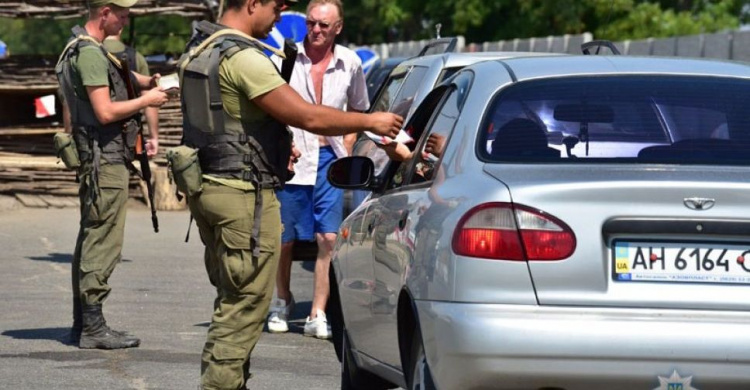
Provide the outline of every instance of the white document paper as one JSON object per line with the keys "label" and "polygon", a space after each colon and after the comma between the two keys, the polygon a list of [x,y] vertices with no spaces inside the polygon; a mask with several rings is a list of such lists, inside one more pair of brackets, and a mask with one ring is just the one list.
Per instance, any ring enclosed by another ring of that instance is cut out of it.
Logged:
{"label": "white document paper", "polygon": [[176,72],[168,75],[160,77],[158,83],[159,87],[164,91],[169,91],[173,89],[178,90],[180,86],[179,83],[179,78]]}
{"label": "white document paper", "polygon": [[395,139],[391,139],[390,137],[382,136],[376,134],[365,130],[365,134],[376,143],[381,145],[385,145],[388,139],[405,144],[407,144],[414,141],[412,137],[402,129],[399,132]]}

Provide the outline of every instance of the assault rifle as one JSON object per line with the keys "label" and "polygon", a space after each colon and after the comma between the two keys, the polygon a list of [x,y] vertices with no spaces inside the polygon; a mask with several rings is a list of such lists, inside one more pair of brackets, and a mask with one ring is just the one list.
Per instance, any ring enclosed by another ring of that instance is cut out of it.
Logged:
{"label": "assault rifle", "polygon": [[[159,227],[154,200],[154,189],[151,182],[152,176],[146,150],[145,140],[142,133],[142,126],[139,119],[135,148],[135,158],[139,163],[141,173],[137,175],[146,183],[148,200],[150,204],[152,224],[154,231],[158,233]],[[129,99],[133,99],[137,98],[136,90],[133,84],[132,75],[129,65],[128,58],[126,53],[122,53],[120,60],[121,67],[119,68],[120,74],[126,85]]]}

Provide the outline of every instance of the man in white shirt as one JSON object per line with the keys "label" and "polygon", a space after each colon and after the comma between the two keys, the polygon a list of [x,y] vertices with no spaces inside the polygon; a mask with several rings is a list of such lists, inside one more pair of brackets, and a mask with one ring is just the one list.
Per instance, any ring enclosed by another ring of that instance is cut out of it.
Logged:
{"label": "man in white shirt", "polygon": [[[304,335],[325,339],[332,337],[324,311],[329,295],[329,272],[331,257],[338,229],[343,217],[343,192],[329,184],[326,176],[329,165],[338,158],[350,155],[357,134],[333,137],[319,136],[301,129],[292,127],[295,145],[303,154],[295,166],[295,175],[277,195],[280,202],[283,227],[281,253],[277,278],[277,298],[273,301],[268,319],[269,332],[280,333],[289,331],[287,321],[293,308],[294,300],[290,290],[291,266],[294,241],[298,240],[317,241],[318,249],[314,275],[314,291],[312,307],[304,328]],[[307,9],[306,23],[308,31],[304,41],[298,45],[298,55],[289,84],[308,102],[350,111],[365,111],[370,107],[361,61],[354,51],[333,42],[343,28],[343,7],[340,0],[310,0]]]}

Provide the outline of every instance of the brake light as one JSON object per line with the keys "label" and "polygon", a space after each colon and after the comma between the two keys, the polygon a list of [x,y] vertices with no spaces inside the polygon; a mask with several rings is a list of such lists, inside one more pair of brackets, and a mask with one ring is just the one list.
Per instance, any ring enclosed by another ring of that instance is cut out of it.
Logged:
{"label": "brake light", "polygon": [[452,243],[454,252],[459,255],[492,259],[515,260],[560,260],[569,257],[576,248],[576,239],[571,229],[562,221],[543,212],[529,207],[507,203],[487,203],[474,208],[465,214],[455,230]]}

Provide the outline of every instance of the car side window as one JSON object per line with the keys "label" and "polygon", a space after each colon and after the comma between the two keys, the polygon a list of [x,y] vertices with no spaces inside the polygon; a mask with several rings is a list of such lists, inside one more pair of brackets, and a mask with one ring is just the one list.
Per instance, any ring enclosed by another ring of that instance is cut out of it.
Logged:
{"label": "car side window", "polygon": [[410,167],[411,171],[407,175],[407,180],[403,185],[431,181],[433,178],[446,143],[451,133],[458,118],[459,113],[458,96],[456,89],[453,89],[440,110],[434,117],[431,126],[424,135],[413,157],[416,163]]}
{"label": "car side window", "polygon": [[405,74],[400,74],[402,75],[395,76],[388,80],[382,91],[375,102],[372,105],[371,112],[388,112],[393,103],[393,101],[396,97],[405,79]]}
{"label": "car side window", "polygon": [[428,68],[419,66],[414,66],[406,76],[398,93],[392,101],[388,111],[400,115],[405,118],[406,118],[418,92],[422,87],[422,83],[427,73]]}
{"label": "car side window", "polygon": [[456,77],[451,84],[439,87],[432,91],[428,97],[415,113],[407,128],[414,139],[419,139],[418,143],[414,146],[409,145],[412,152],[411,160],[403,163],[396,172],[390,188],[412,184],[416,184],[432,181],[445,147],[458,119],[468,89],[473,78],[473,73],[466,72]]}

